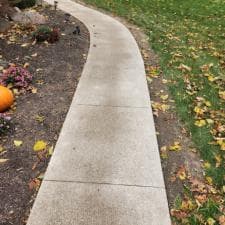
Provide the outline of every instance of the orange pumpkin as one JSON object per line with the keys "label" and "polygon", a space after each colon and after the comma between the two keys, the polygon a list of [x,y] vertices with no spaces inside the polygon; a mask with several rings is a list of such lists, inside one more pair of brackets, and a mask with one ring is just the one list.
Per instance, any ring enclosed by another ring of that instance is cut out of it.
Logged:
{"label": "orange pumpkin", "polygon": [[2,112],[9,108],[13,103],[14,99],[12,91],[5,87],[0,85],[0,112]]}

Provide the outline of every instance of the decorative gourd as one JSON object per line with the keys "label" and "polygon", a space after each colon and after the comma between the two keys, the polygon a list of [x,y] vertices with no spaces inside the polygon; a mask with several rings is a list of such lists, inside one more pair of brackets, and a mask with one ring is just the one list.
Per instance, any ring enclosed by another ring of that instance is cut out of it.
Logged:
{"label": "decorative gourd", "polygon": [[13,94],[9,89],[5,87],[0,85],[0,112],[2,112],[9,108],[13,103],[14,99]]}

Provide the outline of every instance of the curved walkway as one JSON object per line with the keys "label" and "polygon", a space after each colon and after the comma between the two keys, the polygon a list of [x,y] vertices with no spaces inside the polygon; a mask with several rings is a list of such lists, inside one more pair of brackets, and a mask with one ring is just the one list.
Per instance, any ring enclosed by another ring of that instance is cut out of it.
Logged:
{"label": "curved walkway", "polygon": [[[169,225],[170,223],[167,200],[162,173],[153,119],[145,75],[144,64],[137,45],[133,37],[126,27],[114,19],[101,13],[68,0],[59,0],[59,8],[80,19],[89,29],[91,38],[90,49],[87,61],[74,98],[64,124],[53,155],[30,216],[27,225]],[[46,0],[51,4],[54,0]]]}

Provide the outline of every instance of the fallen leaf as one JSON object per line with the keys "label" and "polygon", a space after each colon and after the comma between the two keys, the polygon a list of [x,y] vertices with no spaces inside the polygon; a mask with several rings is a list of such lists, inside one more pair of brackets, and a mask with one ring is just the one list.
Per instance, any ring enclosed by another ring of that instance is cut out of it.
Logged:
{"label": "fallen leaf", "polygon": [[221,215],[219,218],[219,225],[225,225],[225,215]]}
{"label": "fallen leaf", "polygon": [[25,43],[21,45],[21,47],[25,47],[29,46],[29,43]]}
{"label": "fallen leaf", "polygon": [[169,150],[172,151],[180,151],[181,149],[181,147],[180,142],[175,141],[174,144],[169,147]]}
{"label": "fallen leaf", "polygon": [[32,93],[35,94],[37,93],[37,88],[33,87],[31,90]]}
{"label": "fallen leaf", "polygon": [[0,153],[4,151],[4,149],[2,145],[0,145]]}
{"label": "fallen leaf", "polygon": [[4,163],[8,161],[10,159],[1,159],[0,157],[0,163]]}
{"label": "fallen leaf", "polygon": [[28,68],[30,64],[26,62],[23,66],[24,68]]}
{"label": "fallen leaf", "polygon": [[177,177],[181,180],[185,180],[187,176],[186,174],[186,170],[184,166],[181,166],[177,172]]}
{"label": "fallen leaf", "polygon": [[182,64],[179,64],[181,65],[177,68],[185,72],[186,71],[190,72],[192,69],[192,68],[186,65]]}
{"label": "fallen leaf", "polygon": [[52,145],[51,147],[49,147],[48,151],[48,155],[51,156],[53,154],[54,148]]}
{"label": "fallen leaf", "polygon": [[213,124],[215,122],[211,119],[206,119],[206,120],[208,124]]}
{"label": "fallen leaf", "polygon": [[208,184],[212,185],[213,181],[214,180],[210,177],[208,176],[207,175],[206,180],[208,183]]}
{"label": "fallen leaf", "polygon": [[202,119],[200,120],[195,121],[195,125],[199,127],[201,127],[206,125],[206,121]]}
{"label": "fallen leaf", "polygon": [[181,204],[181,209],[184,211],[189,211],[194,209],[195,207],[191,200],[189,199],[185,200],[183,200]]}
{"label": "fallen leaf", "polygon": [[45,117],[40,115],[36,115],[35,118],[35,120],[41,123],[45,120]]}
{"label": "fallen leaf", "polygon": [[38,57],[36,56],[39,54],[35,53],[30,56],[34,57]]}
{"label": "fallen leaf", "polygon": [[41,181],[38,179],[36,178],[32,180],[29,182],[29,189],[31,190],[36,189],[34,190],[38,190],[39,186],[40,188]]}
{"label": "fallen leaf", "polygon": [[221,139],[219,139],[218,141],[217,139],[217,144],[220,145],[220,149],[223,151],[225,151],[225,141]]}
{"label": "fallen leaf", "polygon": [[208,218],[207,220],[207,224],[209,225],[213,225],[217,222],[212,218]]}
{"label": "fallen leaf", "polygon": [[168,158],[167,150],[167,146],[163,146],[160,148],[160,152],[161,158],[165,159]]}
{"label": "fallen leaf", "polygon": [[23,143],[23,141],[19,140],[14,140],[14,144],[16,147],[20,147]]}
{"label": "fallen leaf", "polygon": [[225,91],[219,91],[219,97],[224,100],[225,100]]}
{"label": "fallen leaf", "polygon": [[198,206],[202,206],[202,204],[204,204],[207,200],[207,195],[205,194],[198,194],[200,195],[195,195],[194,197]]}
{"label": "fallen leaf", "polygon": [[161,95],[160,97],[163,101],[167,100],[169,96],[167,95]]}
{"label": "fallen leaf", "polygon": [[215,155],[216,164],[216,168],[220,167],[222,160],[221,156],[219,155]]}
{"label": "fallen leaf", "polygon": [[212,165],[208,162],[205,162],[203,165],[205,169],[209,169],[211,166]]}
{"label": "fallen leaf", "polygon": [[34,144],[33,149],[35,151],[41,151],[45,149],[47,145],[47,143],[45,141],[41,140],[38,141]]}
{"label": "fallen leaf", "polygon": [[180,210],[177,210],[173,209],[172,208],[171,213],[172,216],[177,218],[178,219],[182,219],[187,217],[188,215],[188,214]]}

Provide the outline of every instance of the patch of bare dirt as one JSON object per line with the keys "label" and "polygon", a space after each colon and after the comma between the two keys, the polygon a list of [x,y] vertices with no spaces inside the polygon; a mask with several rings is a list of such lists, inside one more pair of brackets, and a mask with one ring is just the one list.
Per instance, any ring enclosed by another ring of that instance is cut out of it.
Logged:
{"label": "patch of bare dirt", "polygon": [[[33,74],[34,79],[32,85],[37,89],[37,93],[27,92],[18,96],[16,100],[17,106],[15,111],[12,115],[13,129],[6,135],[0,137],[0,143],[3,147],[4,151],[0,153],[0,158],[5,158],[10,159],[5,163],[0,165],[0,225],[21,225],[25,224],[37,192],[36,178],[44,173],[48,164],[50,157],[42,157],[33,151],[33,145],[38,140],[45,140],[50,146],[54,146],[59,135],[60,130],[68,110],[75,91],[85,62],[89,47],[89,35],[88,31],[84,25],[76,19],[71,17],[69,21],[65,22],[65,14],[60,11],[56,12],[47,7],[39,12],[49,17],[47,25],[54,26],[60,29],[60,40],[52,44],[41,43],[24,47],[15,43],[7,44],[7,40],[0,39],[0,54],[9,62],[19,65],[29,64],[28,70]],[[19,140],[23,141],[22,146],[16,148],[13,142],[15,140]],[[31,35],[22,37],[23,41],[32,42],[30,39]],[[80,35],[74,34],[74,31],[78,25],[80,29]],[[36,57],[32,57],[31,54],[36,54]]]}

